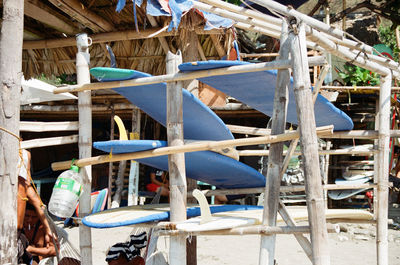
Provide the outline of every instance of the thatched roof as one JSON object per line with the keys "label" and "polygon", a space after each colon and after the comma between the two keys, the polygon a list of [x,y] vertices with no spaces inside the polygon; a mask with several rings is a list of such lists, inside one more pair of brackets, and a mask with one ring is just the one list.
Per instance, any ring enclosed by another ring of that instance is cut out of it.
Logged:
{"label": "thatched roof", "polygon": [[187,41],[185,32],[195,30],[198,44],[198,52],[196,56],[200,59],[220,59],[226,52],[231,40],[229,31],[221,30],[203,31],[204,21],[200,15],[192,11],[184,15],[178,30],[167,32],[165,28],[172,18],[167,16],[152,17],[146,14],[145,1],[141,8],[137,7],[138,33],[135,28],[132,2],[127,2],[125,8],[119,13],[115,11],[118,0],[25,0],[25,7],[23,64],[23,71],[26,78],[43,74],[47,76],[65,74],[75,74],[75,59],[76,53],[75,34],[86,33],[93,39],[93,44],[90,48],[91,60],[91,67],[100,66],[109,66],[109,56],[106,49],[106,44],[111,46],[116,56],[118,67],[134,69],[150,73],[154,75],[165,73],[165,55],[168,50],[174,52],[178,49],[185,49]]}

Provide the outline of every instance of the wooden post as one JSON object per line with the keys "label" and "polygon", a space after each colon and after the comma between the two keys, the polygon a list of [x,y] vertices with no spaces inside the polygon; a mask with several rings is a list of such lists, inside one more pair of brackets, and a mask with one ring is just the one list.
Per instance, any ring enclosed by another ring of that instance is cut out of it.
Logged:
{"label": "wooden post", "polygon": [[378,146],[379,154],[377,167],[378,165],[378,186],[377,190],[378,192],[377,196],[378,201],[377,232],[377,265],[389,265],[388,256],[388,187],[389,157],[390,126],[390,113],[391,93],[392,75],[390,74],[381,78],[381,88],[379,96],[379,131]]}
{"label": "wooden post", "polygon": [[[185,160],[185,156],[182,152],[177,154],[169,155],[168,159],[168,163],[170,178],[170,202],[171,214],[170,218],[171,222],[178,222],[186,220],[186,202],[187,194],[186,185]],[[183,104],[182,93],[182,82],[174,82],[170,83],[167,83],[167,124],[168,146],[180,146],[184,144],[183,139],[183,112],[182,108]],[[186,237],[181,235],[170,236],[170,248],[169,252],[170,262],[171,265],[186,265]],[[178,65],[183,61],[179,50],[176,55],[169,52],[166,59],[167,63],[166,69],[168,74],[174,73],[178,71]]]}
{"label": "wooden post", "polygon": [[[130,164],[129,184],[128,189],[128,206],[132,205],[136,205],[138,204],[138,200],[139,170],[139,163],[131,159]],[[140,109],[136,108],[134,108],[132,114],[132,133],[130,139],[133,140],[138,140],[140,139],[141,117],[141,113]]]}
{"label": "wooden post", "polygon": [[[107,205],[108,209],[111,209],[112,199],[112,187],[113,169],[113,162],[109,162],[109,166],[108,183],[108,192]],[[114,131],[115,125],[114,121],[115,111],[113,105],[111,110],[110,127],[110,140],[114,140]]]}
{"label": "wooden post", "polygon": [[[297,111],[298,121],[300,132],[300,143],[303,155],[306,192],[306,196],[311,234],[313,265],[330,265],[329,246],[325,216],[325,211],[318,154],[318,144],[317,140],[313,101],[310,86],[310,80],[308,68],[308,63],[306,59],[307,53],[305,38],[305,31],[304,24],[300,22],[299,24],[291,24],[293,30],[290,35],[294,35],[291,47],[291,54],[293,61],[293,85]],[[295,22],[292,18],[291,23]]]}
{"label": "wooden post", "polygon": [[1,193],[0,208],[1,221],[0,230],[0,264],[10,263],[17,264],[17,210],[18,178],[16,169],[18,158],[18,143],[20,111],[20,92],[21,88],[22,64],[23,21],[24,13],[24,1],[20,0],[3,0],[3,10],[0,45],[0,80],[1,84],[0,93],[0,126],[11,133],[0,129],[0,195]]}
{"label": "wooden post", "polygon": [[[79,158],[91,157],[92,139],[92,121],[91,98],[91,91],[78,92],[79,124]],[[89,67],[90,59],[88,38],[86,34],[79,34],[77,37],[77,42],[78,52],[76,57],[77,77],[77,84],[83,84],[90,83],[90,78]],[[83,181],[83,192],[80,198],[79,216],[83,217],[89,214],[91,210],[91,181],[92,177],[91,166],[86,166],[80,170],[84,170],[86,176]],[[79,227],[79,237],[81,256],[81,265],[91,265],[92,263],[91,228],[81,225]]]}
{"label": "wooden post", "polygon": [[[276,226],[276,220],[279,202],[279,192],[281,179],[280,174],[282,163],[283,142],[270,144],[270,155],[268,161],[268,169],[266,179],[265,195],[263,217],[263,225],[272,226]],[[272,119],[271,135],[274,135],[284,133],[285,129],[286,121],[288,98],[288,92],[290,81],[290,73],[288,69],[278,70],[277,83],[274,98],[274,105]],[[264,264],[275,265],[274,259],[275,243],[276,235],[261,235],[261,242],[259,260],[260,265]],[[289,59],[288,30],[287,24],[284,20],[282,24],[282,32],[280,40],[281,44],[279,59]]]}
{"label": "wooden post", "polygon": [[[199,60],[198,44],[199,42],[197,34],[194,30],[189,30],[185,32],[182,32],[181,36],[187,36],[187,41],[183,42],[181,46],[185,45],[185,47],[180,47],[182,51],[182,58],[183,62],[191,62]],[[197,236],[192,236],[187,238],[186,242],[187,250],[187,264],[193,265],[197,264]],[[183,82],[183,87],[193,94],[195,96],[199,99],[199,82],[196,78],[192,80],[188,80]],[[191,178],[187,178],[187,190],[193,190],[197,188],[197,181]],[[193,197],[189,197],[186,203],[196,203],[196,199]]]}

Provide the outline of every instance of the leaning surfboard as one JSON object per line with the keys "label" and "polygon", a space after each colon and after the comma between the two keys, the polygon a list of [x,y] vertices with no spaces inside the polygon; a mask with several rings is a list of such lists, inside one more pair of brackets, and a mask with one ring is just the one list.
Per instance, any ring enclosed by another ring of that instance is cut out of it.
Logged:
{"label": "leaning surfboard", "polygon": [[[149,205],[131,206],[112,209],[89,215],[82,219],[83,224],[90,227],[97,228],[108,228],[133,225],[141,224],[149,222],[169,220],[170,214],[170,209],[168,204],[160,204],[156,205],[150,204]],[[211,213],[215,213],[240,211],[243,212],[253,210],[259,210],[263,207],[248,205],[219,205],[217,206],[211,206],[210,209]],[[187,210],[187,218],[195,217],[200,215],[200,207],[189,207]]]}
{"label": "leaning surfboard", "polygon": [[[243,73],[239,74],[234,74],[222,76],[214,76],[198,78],[198,80],[235,98],[261,112],[271,117],[273,113],[273,101],[275,90],[277,75],[277,70],[267,70],[267,71]],[[330,102],[322,96],[318,95],[314,108],[316,124],[317,126],[334,125],[334,131],[351,130],[354,124],[348,115],[336,107]],[[211,61],[203,61],[184,63],[178,66],[180,71],[185,72],[205,70],[233,66],[247,64],[251,63],[239,61],[209,60]],[[289,101],[287,113],[287,121],[297,125],[297,115],[295,99],[293,89],[289,89]]]}
{"label": "leaning surfboard", "polygon": [[[183,100],[183,117],[184,135],[185,139],[202,140],[222,140],[233,139],[233,135],[222,120],[209,108],[202,102],[187,90],[183,88],[182,92]],[[156,84],[118,88],[113,88],[113,90],[127,98],[133,104],[138,107],[160,123],[165,126],[167,109],[166,102],[166,83],[160,83]],[[95,78],[102,82],[127,80],[151,76],[149,74],[133,70],[125,69],[102,67],[91,68],[90,72]]]}
{"label": "leaning surfboard", "polygon": [[[256,170],[238,161],[211,151],[203,151],[201,152],[189,153],[185,156],[186,162],[186,175],[191,178],[202,181],[220,188],[242,188],[261,187],[265,185],[265,177]],[[232,134],[221,119],[203,103],[195,97],[188,90],[183,89],[183,112],[184,134],[185,139],[196,140],[224,140],[233,139]],[[118,88],[113,89],[165,126],[166,122],[166,83],[130,87]],[[106,152],[118,153],[118,148],[121,148],[121,153],[133,152],[152,149],[156,148],[161,143],[154,141],[147,142],[143,141],[108,141],[101,143],[95,143],[94,146]],[[91,74],[101,81],[106,81],[127,80],[142,77],[149,77],[149,74],[144,73],[132,70],[102,67],[97,67],[90,70]],[[150,158],[140,159],[136,161],[150,166],[164,170],[168,170],[168,163],[167,156],[162,156]]]}
{"label": "leaning surfboard", "polygon": [[[225,156],[215,152],[209,151],[185,152],[185,160],[186,176],[190,178],[198,180],[220,188],[244,188],[261,187],[265,186],[265,178],[260,172],[249,166],[230,157]],[[95,148],[105,152],[120,153],[128,153],[153,149],[157,147],[167,147],[167,141],[138,140],[122,141],[115,141],[96,142],[93,144]],[[168,156],[161,156],[139,159],[135,160],[141,163],[163,170],[168,171]]]}

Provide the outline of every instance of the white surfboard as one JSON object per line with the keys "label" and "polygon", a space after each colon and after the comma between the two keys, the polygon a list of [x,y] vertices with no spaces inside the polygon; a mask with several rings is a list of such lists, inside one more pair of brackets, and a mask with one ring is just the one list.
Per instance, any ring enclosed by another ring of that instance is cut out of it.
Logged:
{"label": "white surfboard", "polygon": [[369,176],[361,178],[352,180],[348,180],[344,178],[338,178],[335,180],[335,184],[342,185],[358,185],[366,183],[371,180],[371,177],[367,177]]}
{"label": "white surfboard", "polygon": [[[213,214],[210,222],[201,225],[201,218],[199,217],[192,218],[184,222],[177,224],[176,229],[187,232],[197,232],[218,230],[255,225],[258,225],[262,223],[263,210],[252,210],[250,211],[242,211],[228,212]],[[327,221],[337,219],[346,219],[354,221],[358,221],[373,220],[373,215],[369,212],[365,210],[353,209],[327,209],[325,213]],[[294,207],[287,207],[290,215],[296,222],[307,221],[308,219],[307,207]],[[277,220],[277,225],[282,225],[285,223],[279,214]]]}
{"label": "white surfboard", "polygon": [[[205,223],[201,223],[202,218],[200,217],[192,218],[184,222],[180,223],[176,225],[177,230],[188,232],[195,232],[208,231],[228,229],[245,226],[260,224],[260,220],[257,218],[251,218],[234,216],[224,215],[220,215],[214,214],[212,218],[209,222]],[[260,210],[256,210],[254,211],[261,212]]]}
{"label": "white surfboard", "polygon": [[334,200],[340,200],[345,199],[351,197],[360,193],[368,190],[372,188],[364,188],[362,189],[358,189],[340,190],[332,190],[328,192],[328,197]]}
{"label": "white surfboard", "polygon": [[370,170],[371,171],[361,170],[351,169],[353,170],[348,170],[343,172],[343,178],[345,178],[347,180],[355,180],[367,178],[372,178],[374,174],[374,171]]}

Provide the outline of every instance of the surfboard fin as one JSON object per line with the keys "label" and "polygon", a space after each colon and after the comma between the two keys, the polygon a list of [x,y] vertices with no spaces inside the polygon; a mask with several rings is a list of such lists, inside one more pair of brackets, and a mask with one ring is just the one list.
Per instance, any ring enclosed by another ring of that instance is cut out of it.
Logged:
{"label": "surfboard fin", "polygon": [[200,207],[201,215],[201,219],[200,224],[203,224],[212,221],[210,207],[205,196],[200,190],[196,189],[194,189],[192,193],[193,195],[199,203]]}
{"label": "surfboard fin", "polygon": [[128,138],[125,127],[123,123],[123,122],[119,116],[115,115],[114,114],[114,119],[117,125],[119,130],[120,140],[128,140]]}

